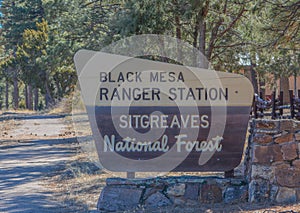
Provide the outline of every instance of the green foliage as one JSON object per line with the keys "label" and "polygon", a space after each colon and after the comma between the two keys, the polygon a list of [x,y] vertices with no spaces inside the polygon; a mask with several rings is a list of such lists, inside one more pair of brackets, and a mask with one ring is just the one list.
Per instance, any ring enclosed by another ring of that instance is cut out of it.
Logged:
{"label": "green foliage", "polygon": [[3,0],[1,7],[1,13],[4,13],[1,17],[0,22],[2,26],[2,35],[4,39],[6,50],[12,49],[16,49],[17,45],[22,42],[21,38],[23,33],[25,29],[30,29],[34,28],[36,22],[40,20],[43,16],[42,0],[23,1],[25,0]]}
{"label": "green foliage", "polygon": [[270,12],[267,15],[268,19],[272,21],[269,26],[265,26],[265,30],[269,32],[275,38],[271,39],[273,45],[280,47],[298,48],[299,50],[300,40],[300,10],[299,1],[297,0],[283,1],[285,0],[278,0],[269,2],[267,6],[270,8]]}
{"label": "green foliage", "polygon": [[19,46],[18,46],[16,54],[16,58],[22,68],[22,74],[21,79],[27,84],[34,85],[40,87],[42,86],[36,84],[42,84],[45,80],[45,73],[47,69],[45,65],[44,61],[47,55],[46,49],[48,38],[48,23],[43,19],[41,23],[36,23],[36,29],[26,29],[23,34],[23,43]]}
{"label": "green foliage", "polygon": [[281,77],[288,77],[296,74],[300,74],[300,67],[299,63],[300,51],[299,37],[300,23],[299,15],[300,17],[299,2],[294,0],[290,1],[280,0],[272,1],[266,1],[258,0],[252,2],[252,9],[248,19],[250,21],[246,26],[251,30],[247,35],[247,39],[252,43],[247,47],[247,51],[251,54],[250,60],[256,64],[256,69],[262,77],[267,73],[271,73],[274,74],[276,80]]}
{"label": "green foliage", "polygon": [[[128,0],[124,1],[106,0],[2,0],[0,23],[2,27],[0,31],[0,87],[3,88],[4,82],[4,78],[12,82],[14,75],[22,83],[39,88],[41,93],[58,100],[72,91],[76,82],[76,74],[73,63],[73,55],[79,49],[83,48],[98,50],[112,42],[131,35],[148,33],[169,35],[188,42],[204,54],[215,69],[226,71],[235,71],[240,69],[245,65],[254,65],[259,77],[263,81],[266,74],[271,73],[277,78],[299,74],[300,47],[299,40],[300,18],[299,2],[295,0],[256,0],[252,1],[210,0],[164,0]],[[163,60],[158,56],[147,56],[153,60]],[[0,94],[3,100],[3,89]],[[168,60],[172,63],[178,62]]]}
{"label": "green foliage", "polygon": [[142,1],[129,0],[123,5],[122,9],[117,12],[114,16],[112,22],[111,28],[114,30],[112,34],[122,36],[122,37],[135,34],[160,34],[167,31],[171,29],[170,21],[171,18],[169,12],[166,10],[168,1],[153,0],[153,1],[142,0]]}

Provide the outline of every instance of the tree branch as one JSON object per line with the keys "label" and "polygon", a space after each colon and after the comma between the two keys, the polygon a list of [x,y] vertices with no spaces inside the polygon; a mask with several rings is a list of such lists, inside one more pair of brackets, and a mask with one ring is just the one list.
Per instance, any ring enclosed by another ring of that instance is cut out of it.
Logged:
{"label": "tree branch", "polygon": [[229,48],[239,46],[249,45],[253,45],[253,43],[249,42],[239,42],[241,43],[237,43],[226,45],[222,45],[214,46],[214,48]]}
{"label": "tree branch", "polygon": [[234,20],[230,23],[228,27],[217,36],[220,37],[221,37],[229,31],[236,23],[242,16],[243,14],[246,10],[245,10],[243,6],[242,8]]}

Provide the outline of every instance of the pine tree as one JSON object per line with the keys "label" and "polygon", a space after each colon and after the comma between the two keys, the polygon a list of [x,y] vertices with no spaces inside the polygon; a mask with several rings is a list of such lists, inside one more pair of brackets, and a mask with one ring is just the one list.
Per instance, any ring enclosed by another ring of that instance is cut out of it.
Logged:
{"label": "pine tree", "polygon": [[7,68],[7,72],[9,72],[8,77],[12,79],[14,88],[13,97],[14,108],[18,109],[19,105],[19,83],[20,67],[16,61],[16,54],[17,48],[22,42],[22,35],[25,29],[31,29],[35,27],[35,22],[41,19],[43,15],[42,2],[41,0],[28,1],[14,0],[2,0],[1,11],[2,14],[0,23],[2,27],[2,33],[3,39],[2,43],[5,47],[6,54],[10,56],[11,63],[11,67]]}
{"label": "pine tree", "polygon": [[[36,30],[32,29],[26,29],[23,34],[22,39],[22,44],[18,48],[16,54],[17,60],[22,69],[21,78],[27,86],[27,92],[28,98],[27,104],[29,109],[33,110],[32,103],[32,90],[36,91],[40,88],[45,88],[46,94],[47,92],[47,97],[51,97],[49,89],[49,80],[47,77],[47,69],[44,64],[43,57],[47,56],[46,48],[48,37],[48,23],[43,19],[41,23],[36,23]],[[35,99],[36,99],[34,108],[37,109],[38,101],[38,92],[36,92]]]}

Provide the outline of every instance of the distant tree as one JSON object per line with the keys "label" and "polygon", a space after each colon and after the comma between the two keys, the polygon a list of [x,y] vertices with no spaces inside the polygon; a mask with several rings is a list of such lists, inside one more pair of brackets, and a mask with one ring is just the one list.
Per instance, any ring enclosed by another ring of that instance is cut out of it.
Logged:
{"label": "distant tree", "polygon": [[[1,35],[4,39],[1,41],[5,48],[6,56],[11,62],[9,68],[5,68],[9,81],[13,80],[16,97],[19,93],[18,81],[22,81],[26,84],[25,92],[27,107],[32,110],[32,106],[33,92],[35,95],[35,109],[37,109],[38,101],[38,94],[41,93],[45,95],[45,102],[47,106],[54,105],[55,99],[59,99],[72,91],[76,81],[76,76],[73,64],[73,55],[83,44],[80,32],[83,29],[84,25],[81,19],[86,19],[81,3],[88,2],[79,0],[73,1],[68,0],[64,1],[41,0],[27,1],[14,1],[4,0],[1,9],[3,15],[1,18],[2,31]],[[20,99],[17,96],[16,100]]]}
{"label": "distant tree", "polygon": [[19,81],[20,67],[18,63],[14,62],[16,58],[16,54],[17,48],[22,42],[22,35],[25,29],[31,29],[35,27],[35,22],[39,20],[43,17],[43,9],[41,0],[35,0],[31,1],[27,0],[26,1],[20,0],[3,0],[1,4],[1,11],[2,15],[0,19],[0,23],[2,27],[1,36],[2,34],[3,39],[1,43],[5,48],[6,54],[10,56],[13,62],[7,71],[11,73],[6,76],[13,80],[14,89],[13,96],[13,100],[14,108],[18,109],[19,105]]}
{"label": "distant tree", "polygon": [[48,99],[51,103],[51,98],[49,86],[49,76],[47,72],[47,68],[45,67],[43,59],[47,56],[46,47],[48,39],[48,23],[43,19],[41,23],[36,23],[36,29],[25,29],[22,38],[22,44],[18,46],[16,54],[16,58],[19,63],[21,67],[21,78],[26,85],[28,85],[27,96],[28,103],[28,108],[32,110],[32,90],[36,91],[35,92],[35,109],[39,108],[38,107],[38,89],[43,88]]}
{"label": "distant tree", "polygon": [[297,0],[291,0],[287,1],[283,0],[270,0],[263,3],[264,6],[270,10],[266,14],[267,18],[271,21],[270,25],[265,27],[265,30],[273,36],[273,39],[270,40],[270,45],[276,46],[281,47],[279,46],[288,47],[292,49],[295,48],[300,49],[300,2]]}
{"label": "distant tree", "polygon": [[258,70],[261,77],[266,76],[270,73],[274,76],[273,82],[268,82],[275,85],[277,80],[280,79],[280,85],[276,85],[284,92],[284,101],[288,103],[289,99],[288,93],[289,87],[289,82],[288,78],[292,75],[297,76],[299,73],[299,59],[300,45],[299,43],[300,39],[299,35],[300,23],[300,5],[299,1],[270,0],[266,1],[259,0],[254,1],[251,15],[249,19],[252,26],[252,32],[248,39],[253,41],[253,45],[249,46],[248,49],[252,54],[251,60],[255,62],[256,68]]}
{"label": "distant tree", "polygon": [[135,0],[131,0],[121,5],[121,9],[113,16],[110,27],[113,31],[114,39],[118,39],[127,36],[135,34],[151,33],[171,35],[190,43],[204,54],[214,67],[222,70],[231,69],[235,66],[237,66],[239,61],[237,51],[247,43],[242,37],[242,32],[238,26],[245,17],[249,3],[236,1],[195,1],[180,0],[152,1],[150,2],[145,0],[139,1]]}
{"label": "distant tree", "polygon": [[[0,58],[0,84],[5,86],[5,98],[7,107],[9,91],[13,89],[13,105],[17,109],[19,97],[19,83],[26,85],[25,94],[28,103],[32,103],[32,93],[43,94],[46,104],[50,105],[73,91],[76,80],[76,74],[73,64],[73,56],[78,49],[85,48],[95,50],[99,50],[112,42],[128,36],[148,33],[153,34],[162,34],[175,37],[191,44],[205,55],[214,69],[226,71],[237,71],[246,66],[250,67],[253,84],[258,93],[260,83],[265,81],[264,76],[270,73],[283,82],[291,75],[298,75],[299,71],[299,4],[298,0],[261,0],[247,1],[237,0],[233,1],[225,0],[167,0],[163,1],[131,0],[124,1],[108,0],[3,0],[0,10],[3,15],[0,18],[0,23],[2,27],[0,31],[0,44],[3,48]],[[148,56],[152,59],[175,63],[177,62],[154,56]],[[179,45],[177,51],[179,58],[182,57],[182,51]],[[27,104],[30,109],[31,104]]]}

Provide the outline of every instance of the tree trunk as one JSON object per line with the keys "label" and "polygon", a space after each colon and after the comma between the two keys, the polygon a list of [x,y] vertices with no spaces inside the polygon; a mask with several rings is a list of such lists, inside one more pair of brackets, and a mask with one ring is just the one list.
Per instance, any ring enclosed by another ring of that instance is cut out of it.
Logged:
{"label": "tree trunk", "polygon": [[250,68],[251,81],[254,89],[254,93],[259,94],[258,87],[258,82],[256,72],[254,68],[253,63],[251,63]]}
{"label": "tree trunk", "polygon": [[49,108],[53,103],[53,101],[49,87],[47,80],[45,83],[45,92],[46,90],[45,96],[46,108]]}
{"label": "tree trunk", "polygon": [[199,27],[199,22],[197,16],[196,18],[196,22],[194,27],[193,38],[193,47],[196,48],[197,48],[197,45],[198,41],[197,43],[198,39]]}
{"label": "tree trunk", "polygon": [[207,61],[203,58],[202,57],[206,57],[209,62],[210,58],[208,56],[207,58],[206,49],[206,24],[205,20],[207,16],[209,8],[209,0],[206,0],[204,5],[203,6],[200,10],[197,16],[198,28],[199,32],[198,35],[199,51],[204,55],[200,58],[199,65],[201,65],[197,67],[208,68],[209,65],[204,62]]}
{"label": "tree trunk", "polygon": [[9,82],[7,78],[6,79],[5,94],[5,107],[8,111],[9,107]]}
{"label": "tree trunk", "polygon": [[281,77],[280,80],[280,91],[283,91],[283,104],[289,104],[290,100],[289,99],[289,78],[287,77]]}
{"label": "tree trunk", "polygon": [[48,109],[49,107],[49,102],[47,94],[45,93],[44,97],[45,96],[44,98],[45,100],[45,108]]}
{"label": "tree trunk", "polygon": [[294,76],[294,91],[295,97],[298,97],[298,93],[297,84],[297,73],[295,73]]}
{"label": "tree trunk", "polygon": [[54,76],[54,80],[56,85],[57,91],[59,98],[62,98],[64,94],[63,93],[62,88],[58,79],[60,78],[57,77],[56,79]]}
{"label": "tree trunk", "polygon": [[0,87],[0,110],[2,110],[3,104],[3,96],[2,98],[3,92],[3,87]]}
{"label": "tree trunk", "polygon": [[261,97],[261,98],[265,99],[266,98],[265,95],[266,97],[265,90],[265,85],[266,87],[265,82],[264,80],[259,80],[259,89]]}
{"label": "tree trunk", "polygon": [[175,16],[176,30],[176,38],[178,39],[177,44],[177,52],[178,54],[177,59],[180,63],[182,60],[182,54],[181,39],[181,35],[182,35],[181,31],[181,27],[180,20],[178,15]]}
{"label": "tree trunk", "polygon": [[27,92],[28,96],[27,100],[28,98],[28,108],[29,110],[33,110],[33,99],[32,86],[30,83],[27,87]]}
{"label": "tree trunk", "polygon": [[34,90],[34,110],[37,111],[38,111],[39,107],[38,108],[39,102],[39,92],[38,88],[35,87]]}
{"label": "tree trunk", "polygon": [[196,18],[196,22],[194,27],[193,38],[194,55],[193,60],[193,66],[196,67],[197,67],[198,61],[197,63],[198,58],[195,56],[197,56],[197,52],[196,54],[198,47],[197,49],[198,39],[199,28],[199,24],[198,15]]}
{"label": "tree trunk", "polygon": [[[195,55],[197,62],[195,65],[197,67],[203,68],[207,69],[209,65],[206,63],[206,59],[207,59],[205,50],[206,46],[205,44],[206,40],[206,25],[204,19],[204,18],[200,12],[198,20],[198,28],[197,28],[199,33],[197,35],[194,31],[194,35],[197,36],[198,36],[199,50],[202,54],[195,54]],[[198,46],[195,44],[195,40],[194,42],[194,46]]]}
{"label": "tree trunk", "polygon": [[28,85],[25,85],[24,91],[25,101],[26,109],[30,108],[29,107],[28,94]]}
{"label": "tree trunk", "polygon": [[205,18],[201,16],[200,18],[199,16],[199,49],[204,56],[206,55],[205,52],[205,46],[206,34],[205,36],[206,32],[206,25],[204,19]]}
{"label": "tree trunk", "polygon": [[19,90],[18,79],[17,75],[18,71],[16,68],[13,72],[14,76],[13,77],[14,86],[13,97],[13,106],[15,110],[19,108]]}

